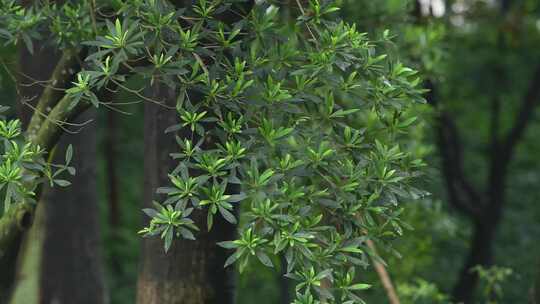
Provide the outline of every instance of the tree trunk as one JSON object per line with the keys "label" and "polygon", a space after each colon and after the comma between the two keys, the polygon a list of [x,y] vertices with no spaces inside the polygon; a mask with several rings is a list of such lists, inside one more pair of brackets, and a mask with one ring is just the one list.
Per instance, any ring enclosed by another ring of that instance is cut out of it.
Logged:
{"label": "tree trunk", "polygon": [[[157,238],[147,238],[143,240],[143,244],[139,279],[137,293],[137,304],[234,304],[234,270],[230,267],[225,270],[223,266],[227,257],[227,252],[215,244],[219,241],[230,240],[235,237],[235,227],[217,216],[211,232],[206,232],[206,212],[194,212],[192,217],[202,232],[196,233],[197,241],[175,239],[171,248],[167,254],[163,251],[163,241]],[[145,107],[144,132],[145,155],[144,168],[144,207],[150,206],[153,199],[160,201],[155,193],[157,188],[169,184],[167,175],[174,167],[174,163],[168,154],[179,149],[172,134],[165,134],[164,130],[168,127],[177,123],[178,114],[173,110],[151,103],[146,103]],[[169,106],[175,106],[175,94],[166,88],[155,86],[153,90],[153,100],[165,99],[165,104]]]}
{"label": "tree trunk", "polygon": [[533,288],[533,303],[536,304],[540,304],[540,262],[537,267],[538,267],[538,269],[536,277],[535,284]]}
{"label": "tree trunk", "polygon": [[507,167],[511,157],[508,152],[501,152],[498,144],[494,144],[493,147],[495,152],[491,159],[487,184],[488,186],[486,198],[487,203],[483,203],[483,200],[469,202],[470,205],[483,205],[481,213],[475,214],[473,218],[474,228],[472,237],[471,237],[469,253],[466,261],[462,269],[458,280],[452,293],[453,299],[456,303],[472,304],[474,299],[474,293],[478,283],[478,274],[470,270],[476,266],[488,267],[492,265],[493,261],[493,245],[497,229],[502,216],[503,208],[505,204]]}
{"label": "tree trunk", "polygon": [[[105,129],[103,150],[105,161],[106,186],[107,194],[108,217],[108,221],[111,241],[115,244],[122,241],[120,235],[121,218],[119,192],[119,183],[117,167],[118,165],[117,159],[118,161],[117,146],[119,145],[118,126],[118,113],[112,110],[108,110],[106,114],[106,125]],[[111,265],[112,271],[115,276],[121,275],[122,271],[122,266],[121,257],[114,253],[111,257]]]}
{"label": "tree trunk", "polygon": [[117,158],[117,154],[116,147],[118,139],[117,113],[110,109],[107,113],[105,133],[105,143],[104,150],[106,167],[107,193],[109,213],[108,220],[109,224],[113,229],[118,227],[120,223],[120,218],[118,184],[118,176],[116,168]]}
{"label": "tree trunk", "polygon": [[529,290],[529,294],[528,301],[529,304],[539,304],[540,302],[540,262],[535,265],[537,267],[537,271],[535,273],[534,281],[533,281]]}
{"label": "tree trunk", "polygon": [[[63,135],[55,150],[51,154],[54,163],[65,163],[64,154],[68,144],[72,144],[75,151],[71,164],[77,171],[74,177],[63,176],[59,177],[69,179],[73,184],[67,188],[56,187],[52,188],[44,187],[41,198],[35,213],[35,218],[31,228],[22,238],[23,242],[18,255],[17,270],[10,302],[14,304],[53,303],[59,304],[66,303],[105,303],[103,277],[100,256],[100,243],[96,181],[96,143],[95,126],[86,126],[80,133],[72,135]],[[44,92],[44,87],[52,84],[47,82],[59,61],[59,55],[55,50],[36,42],[33,56],[21,46],[19,61],[20,76],[19,89],[21,100],[33,104]],[[26,127],[34,112],[30,107],[20,104],[19,111],[23,123]],[[94,114],[88,113],[77,121],[82,122],[96,117]],[[55,98],[60,98],[59,91],[54,91]],[[64,83],[53,83],[57,87],[63,87]]]}
{"label": "tree trunk", "polygon": [[[75,136],[64,136],[57,148],[59,153],[58,162],[63,158],[63,148],[69,143],[74,146],[73,166],[78,169],[76,176],[72,179],[73,187],[66,189],[58,188],[54,191],[50,191],[46,201],[51,203],[47,204],[46,221],[47,232],[44,246],[42,271],[40,281],[42,288],[43,299],[41,303],[66,303],[94,304],[105,303],[105,293],[100,245],[99,215],[97,194],[96,175],[96,126],[88,126]],[[80,122],[96,117],[93,109],[81,116]]]}
{"label": "tree trunk", "polygon": [[[17,82],[18,101],[16,109],[18,116],[22,123],[23,128],[26,129],[29,123],[33,112],[30,106],[34,106],[39,98],[43,88],[43,82],[49,79],[56,64],[58,55],[53,49],[44,47],[39,41],[34,42],[34,56],[26,48],[22,46],[18,48],[18,52],[19,72]],[[13,286],[13,282],[16,270],[16,265],[15,261],[19,252],[22,240],[22,235],[17,235],[15,239],[11,240],[13,245],[10,244],[8,250],[0,253],[1,258],[0,268],[3,272],[0,278],[0,303],[7,301],[10,290]],[[31,224],[32,220],[32,212],[25,212],[28,218],[28,228]],[[2,227],[3,231],[8,228],[11,229],[16,229],[17,227]],[[48,57],[51,60],[41,60]],[[14,207],[12,212],[18,212]]]}
{"label": "tree trunk", "polygon": [[475,221],[473,234],[469,243],[471,244],[468,255],[452,294],[453,298],[456,303],[472,304],[474,299],[474,292],[478,283],[478,277],[477,273],[470,270],[474,267],[479,265],[485,267],[491,266],[493,257],[492,250],[495,233],[498,221],[490,220],[483,220]]}
{"label": "tree trunk", "polygon": [[277,277],[278,284],[279,290],[279,303],[282,304],[290,304],[292,300],[291,289],[290,279],[284,276],[287,272],[287,263],[285,257],[282,255],[280,255],[280,270]]}
{"label": "tree trunk", "polygon": [[[67,188],[56,187],[45,189],[36,214],[36,220],[25,238],[19,259],[19,266],[17,276],[17,284],[11,300],[12,304],[52,303],[59,304],[69,303],[88,304],[96,304],[105,303],[105,293],[101,260],[96,181],[96,144],[95,128],[87,125],[80,133],[68,136],[64,135],[57,146],[54,161],[60,163],[64,160],[64,152],[68,144],[72,144],[74,149],[72,164],[77,170],[76,176],[70,178],[72,185]],[[81,117],[80,122],[95,117],[92,110]]]}

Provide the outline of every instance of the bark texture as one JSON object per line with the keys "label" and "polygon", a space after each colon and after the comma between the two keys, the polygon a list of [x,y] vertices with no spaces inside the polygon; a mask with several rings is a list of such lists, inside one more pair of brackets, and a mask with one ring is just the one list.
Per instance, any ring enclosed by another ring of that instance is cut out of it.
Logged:
{"label": "bark texture", "polygon": [[[228,223],[219,217],[215,218],[214,226],[211,232],[206,232],[206,213],[194,212],[192,218],[201,229],[196,235],[197,241],[175,239],[167,255],[164,251],[162,241],[156,238],[148,238],[143,240],[142,257],[137,293],[137,304],[234,304],[234,271],[230,268],[224,269],[223,265],[228,255],[225,250],[216,245],[216,242],[233,239],[235,235],[235,226]],[[172,125],[178,123],[176,111],[151,103],[146,103],[145,109],[144,130],[145,154],[144,207],[150,206],[152,200],[158,199],[155,193],[157,188],[168,184],[167,174],[176,166],[168,154],[174,151],[178,151],[178,147],[172,134],[165,134],[163,130]],[[153,87],[153,98],[157,100],[162,99],[167,106],[175,106],[175,94],[162,87]]]}
{"label": "bark texture", "polygon": [[16,264],[15,262],[17,258],[22,240],[23,231],[26,231],[31,225],[33,214],[33,208],[25,204],[20,204],[12,207],[8,212],[2,216],[2,219],[11,219],[8,221],[4,220],[0,222],[0,269],[2,270],[2,274],[0,277],[0,303],[6,303],[9,297],[15,276]]}
{"label": "bark texture", "polygon": [[[119,190],[118,165],[118,156],[117,149],[120,139],[118,135],[118,121],[119,117],[117,112],[110,110],[106,113],[106,127],[105,127],[103,151],[104,155],[106,180],[108,215],[108,221],[111,241],[115,243],[122,242],[121,231],[121,216]],[[122,257],[117,254],[110,255],[111,270],[114,276],[121,276],[123,271],[122,266]]]}
{"label": "bark texture", "polygon": [[[201,230],[196,234],[197,240],[193,241],[176,239],[168,254],[164,253],[162,240],[154,239],[144,239],[143,244],[142,261],[139,275],[137,304],[234,304],[234,270],[231,266],[225,270],[223,266],[230,253],[215,244],[220,241],[236,239],[236,227],[227,222],[219,216],[215,216],[212,232],[206,232],[206,212],[195,212],[190,216]],[[179,150],[173,135],[162,133],[166,128],[177,123],[178,115],[175,110],[170,110],[151,103],[145,103],[145,161],[144,206],[149,206],[152,200],[157,198],[155,192],[157,188],[168,184],[167,175],[176,164],[171,163],[169,153]],[[176,97],[174,93],[162,88],[153,88],[154,99],[164,99],[164,104],[174,108]],[[215,17],[230,24],[238,20],[240,16],[228,10]],[[254,1],[249,0],[238,4],[235,9],[248,13],[254,5]],[[170,1],[177,7],[191,5],[194,1],[186,0]],[[191,96],[193,100],[197,100],[197,96]],[[227,189],[232,193],[237,189]]]}
{"label": "bark texture", "polygon": [[[95,304],[105,303],[105,292],[101,259],[96,180],[96,144],[95,127],[86,126],[80,133],[72,135],[64,135],[56,147],[55,162],[62,163],[64,156],[64,152],[68,144],[72,144],[75,150],[72,165],[77,168],[77,174],[71,178],[72,185],[68,188],[57,187],[45,189],[36,214],[36,220],[25,238],[19,261],[19,269],[17,275],[17,285],[10,303],[15,304],[62,304],[66,303]],[[94,116],[93,110],[80,117],[82,121]]]}
{"label": "bark texture", "polygon": [[[78,170],[75,177],[60,176],[73,182],[69,188],[56,187],[43,189],[33,225],[30,218],[35,207],[22,202],[15,210],[15,216],[9,217],[3,216],[0,222],[7,227],[18,227],[11,238],[24,239],[18,257],[16,277],[10,303],[20,304],[105,303],[105,297],[100,253],[96,177],[96,135],[95,126],[87,126],[75,134],[65,134],[57,145],[56,142],[62,132],[57,123],[74,117],[81,112],[83,108],[70,112],[66,110],[70,100],[63,98],[61,89],[72,79],[77,67],[77,54],[68,50],[61,54],[50,48],[37,43],[33,55],[23,49],[19,58],[20,82],[19,91],[22,103],[19,111],[24,124],[28,127],[27,138],[48,150],[55,145],[55,149],[52,155],[53,163],[64,163],[64,154],[68,144],[72,144],[75,151],[71,164]],[[76,121],[81,122],[96,118],[92,110]],[[13,242],[12,247],[17,248],[17,242]],[[32,224],[29,231],[21,235]],[[50,119],[43,119],[45,113]],[[10,261],[2,257],[1,261]]]}
{"label": "bark texture", "polygon": [[[69,142],[74,146],[73,166],[79,170],[72,180],[72,188],[49,191],[45,198],[48,203],[46,207],[47,216],[45,221],[47,232],[44,243],[42,272],[40,276],[40,283],[42,290],[42,303],[65,303],[96,304],[105,303],[105,297],[100,244],[99,216],[96,179],[96,133],[95,126],[88,126],[79,133],[73,136],[64,135],[57,148],[60,154]],[[95,117],[95,111],[92,110],[81,116],[81,121]]]}

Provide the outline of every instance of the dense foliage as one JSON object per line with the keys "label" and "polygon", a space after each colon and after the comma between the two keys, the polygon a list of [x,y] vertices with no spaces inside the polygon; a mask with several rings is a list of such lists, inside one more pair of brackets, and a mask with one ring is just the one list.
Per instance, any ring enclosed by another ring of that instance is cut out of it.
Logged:
{"label": "dense foliage", "polygon": [[[53,164],[44,160],[45,152],[39,145],[24,140],[20,120],[5,120],[0,120],[0,138],[2,141],[1,156],[2,162],[0,166],[0,190],[5,188],[3,196],[4,213],[8,212],[11,205],[25,201],[32,204],[36,204],[36,193],[40,184],[47,183],[51,186],[57,186],[66,187],[70,185],[70,181],[60,178],[61,174],[67,171],[70,175],[75,175],[76,169],[69,165],[73,154],[73,150],[71,146],[67,149],[65,157],[65,164],[61,165]],[[8,108],[0,106],[0,112],[5,112]]]}
{"label": "dense foliage", "polygon": [[[14,1],[2,0],[0,22],[3,36],[8,43],[24,42],[29,51],[34,51],[32,40],[44,37],[44,31],[51,31],[50,43],[75,53],[86,50],[87,54],[73,84],[51,110],[61,118],[68,118],[64,113],[80,111],[91,105],[111,107],[110,101],[100,99],[100,92],[114,88],[129,90],[146,102],[159,102],[127,87],[126,82],[133,76],[145,77],[150,85],[166,87],[178,96],[176,109],[180,122],[163,131],[177,137],[179,152],[171,154],[179,163],[170,176],[171,184],[158,189],[165,199],[144,212],[152,218],[151,225],[140,232],[147,236],[160,235],[167,251],[176,236],[195,240],[198,229],[211,229],[215,216],[221,216],[232,224],[239,224],[239,240],[225,240],[220,245],[234,250],[226,265],[238,261],[242,271],[252,256],[267,266],[273,266],[273,256],[283,255],[286,259],[288,276],[297,282],[297,303],[318,303],[320,298],[327,302],[348,303],[362,302],[357,291],[369,288],[368,282],[357,282],[355,274],[379,258],[367,242],[391,249],[391,240],[402,234],[401,202],[423,196],[413,185],[423,163],[408,153],[408,131],[416,119],[409,110],[413,104],[424,102],[417,73],[381,51],[380,45],[388,42],[391,34],[387,30],[375,41],[353,26],[336,19],[339,8],[333,1],[311,0],[305,7],[298,1],[299,15],[295,23],[285,22],[279,13],[279,7],[269,1],[257,1],[251,9],[239,1],[200,1],[188,8],[178,9],[163,0],[86,2],[23,8]],[[190,217],[190,213],[207,211],[207,227],[196,227]],[[39,122],[29,128],[28,142],[39,142]],[[7,186],[12,188],[18,179],[6,179]],[[66,61],[70,60],[70,52],[65,50]],[[234,210],[241,209],[240,220]]]}
{"label": "dense foliage", "polygon": [[[168,260],[155,268],[192,269],[180,263],[184,257],[219,251],[207,284],[198,282],[209,296],[216,290],[236,291],[236,303],[291,303],[296,283],[300,301],[311,302],[360,298],[369,303],[387,302],[391,296],[383,280],[389,276],[401,303],[447,303],[452,300],[521,303],[533,296],[533,279],[538,276],[536,239],[539,234],[535,187],[538,182],[535,108],[540,95],[538,1],[431,0],[249,1],[4,1],[0,2],[0,132],[0,197],[4,202],[0,224],[0,304],[4,301],[6,284],[14,286],[19,294],[42,295],[42,291],[27,291],[28,282],[51,273],[78,281],[76,274],[68,272],[68,264],[85,265],[82,247],[71,247],[61,265],[33,259],[38,255],[28,248],[40,248],[38,235],[65,234],[60,245],[49,239],[42,251],[55,257],[70,237],[87,241],[102,235],[110,303],[133,303],[148,270],[139,266],[150,260]],[[99,181],[99,191],[84,204],[67,204],[93,185],[84,183],[85,165],[100,172],[86,175]],[[228,256],[242,271],[237,287],[213,274],[237,269],[220,267]],[[72,225],[97,216],[83,206],[101,207],[102,233]],[[93,124],[100,128],[97,160],[84,157],[96,144],[89,139],[80,147],[76,138],[94,133]],[[148,182],[155,168],[161,177],[153,208],[140,213],[141,196],[148,207],[157,184]],[[97,121],[75,120],[77,115],[93,106],[99,108]],[[32,267],[14,277],[9,277],[17,258]],[[169,121],[154,127],[148,120],[158,109]],[[147,150],[153,135],[159,144],[159,159]],[[419,159],[428,159],[427,174],[418,179]],[[383,259],[386,263],[387,275],[371,270]],[[434,194],[421,200],[410,200],[422,195],[413,185]],[[202,250],[219,240],[226,249]],[[405,67],[417,68],[423,79],[418,85],[415,73]],[[405,221],[415,229],[400,236]],[[175,291],[194,279],[182,277]],[[36,285],[48,294],[57,293],[49,286]],[[21,233],[29,235],[18,250]],[[429,105],[423,105],[419,94],[424,93]],[[49,191],[66,195],[51,199]],[[31,302],[19,297],[9,303]],[[172,275],[161,282],[176,282]],[[156,250],[148,257],[147,246]],[[90,247],[99,252],[99,244]]]}

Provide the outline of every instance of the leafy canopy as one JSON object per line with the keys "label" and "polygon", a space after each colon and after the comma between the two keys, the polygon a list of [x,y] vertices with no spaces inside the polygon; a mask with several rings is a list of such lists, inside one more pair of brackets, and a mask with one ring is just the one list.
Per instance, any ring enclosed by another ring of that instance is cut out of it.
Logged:
{"label": "leafy canopy", "polygon": [[[170,184],[158,189],[164,200],[144,212],[151,217],[150,225],[140,232],[146,236],[160,236],[167,251],[176,237],[195,239],[199,229],[211,229],[216,215],[239,227],[238,240],[224,240],[220,245],[233,251],[225,266],[237,262],[241,272],[253,258],[272,268],[275,255],[285,255],[288,277],[298,282],[296,304],[320,303],[321,297],[328,303],[363,303],[358,292],[371,286],[356,280],[358,270],[369,265],[371,259],[381,259],[365,244],[369,239],[391,250],[389,241],[402,234],[401,202],[422,196],[423,192],[413,187],[423,163],[407,152],[408,131],[416,119],[408,110],[413,104],[423,102],[416,72],[380,51],[389,41],[388,31],[378,40],[371,40],[354,26],[337,20],[337,1],[310,0],[305,7],[298,1],[298,16],[294,23],[281,16],[278,4],[273,1],[255,1],[252,8],[241,1],[200,0],[180,10],[166,1],[152,0],[110,1],[85,1],[57,6],[23,8],[8,0],[1,0],[0,34],[10,43],[23,42],[32,51],[32,39],[41,39],[45,28],[52,34],[51,43],[87,56],[71,87],[65,91],[71,109],[90,104],[96,107],[109,104],[107,100],[100,100],[98,92],[111,86],[127,89],[125,83],[131,76],[143,76],[155,87],[166,87],[178,96],[176,109],[179,123],[164,131],[177,138],[179,152],[171,154],[179,163],[169,175]],[[206,227],[199,227],[191,217],[194,212],[207,212]],[[145,102],[158,102],[140,94]],[[235,210],[243,210],[240,220]]]}

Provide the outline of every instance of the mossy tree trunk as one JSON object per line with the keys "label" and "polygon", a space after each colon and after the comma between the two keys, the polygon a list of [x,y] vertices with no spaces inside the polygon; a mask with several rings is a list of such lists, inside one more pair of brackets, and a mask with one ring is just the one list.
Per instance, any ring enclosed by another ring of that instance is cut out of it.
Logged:
{"label": "mossy tree trunk", "polygon": [[[103,277],[100,253],[100,242],[96,188],[96,137],[95,126],[87,125],[79,133],[63,135],[52,155],[53,163],[63,163],[65,151],[69,143],[73,145],[75,151],[71,165],[77,169],[76,176],[67,178],[73,183],[69,188],[56,187],[43,189],[41,198],[35,213],[32,227],[24,234],[22,246],[18,255],[17,269],[10,304],[86,303],[99,304],[105,302]],[[19,67],[21,76],[19,89],[22,101],[36,105],[38,110],[48,114],[47,108],[39,108],[37,101],[45,97],[55,100],[61,100],[60,91],[49,86],[44,89],[43,82],[38,84],[34,80],[45,81],[50,79],[61,80],[53,82],[56,88],[64,87],[73,73],[66,72],[76,61],[74,54],[60,56],[56,51],[36,43],[36,52],[32,55],[25,50],[21,50]],[[30,107],[21,105],[20,114],[25,127],[37,116]],[[92,111],[87,113],[77,121],[83,122],[96,117]],[[60,134],[54,125],[50,125],[48,132],[56,138]],[[37,142],[42,139],[39,131],[34,138]],[[52,145],[56,140],[46,141]],[[17,206],[29,207],[26,203]],[[28,214],[33,213],[30,207]]]}
{"label": "mossy tree trunk", "polygon": [[[10,304],[67,304],[71,303],[86,304],[96,304],[105,303],[105,292],[101,259],[96,182],[96,169],[95,128],[86,126],[80,133],[63,136],[56,148],[55,161],[61,162],[68,143],[73,145],[75,153],[71,164],[77,168],[77,174],[71,178],[72,185],[67,188],[54,187],[45,189],[37,209],[34,223],[26,235],[19,256],[16,284]],[[80,117],[80,122],[95,117],[93,110]]]}

